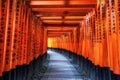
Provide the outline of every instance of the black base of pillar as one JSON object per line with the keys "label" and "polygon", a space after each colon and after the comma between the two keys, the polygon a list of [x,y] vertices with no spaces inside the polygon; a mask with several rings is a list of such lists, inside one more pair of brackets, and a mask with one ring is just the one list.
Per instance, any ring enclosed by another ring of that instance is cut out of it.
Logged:
{"label": "black base of pillar", "polygon": [[10,76],[10,80],[16,80],[16,74],[15,69],[12,69],[11,72]]}
{"label": "black base of pillar", "polygon": [[2,77],[0,77],[0,80],[2,80]]}
{"label": "black base of pillar", "polygon": [[16,80],[22,80],[21,77],[21,73],[22,75],[21,70],[21,66],[18,65],[16,68]]}
{"label": "black base of pillar", "polygon": [[3,72],[2,80],[10,80],[10,72]]}
{"label": "black base of pillar", "polygon": [[44,63],[47,59],[47,54],[43,54],[45,55],[40,55],[38,58],[33,60],[27,65],[23,64],[25,65],[17,65],[15,69],[12,69],[8,72],[3,72],[3,74],[1,78],[0,76],[0,80],[32,80],[32,76],[36,73],[40,71],[39,69],[43,69],[40,67],[42,67]]}
{"label": "black base of pillar", "polygon": [[120,80],[120,75],[119,75],[112,73],[112,80]]}

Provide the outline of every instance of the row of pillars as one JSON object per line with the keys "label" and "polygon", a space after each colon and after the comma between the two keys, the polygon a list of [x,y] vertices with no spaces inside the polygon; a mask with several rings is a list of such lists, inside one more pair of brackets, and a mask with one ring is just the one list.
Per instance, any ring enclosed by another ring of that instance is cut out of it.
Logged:
{"label": "row of pillars", "polygon": [[0,80],[33,80],[33,79],[37,73],[41,73],[41,77],[44,73],[42,72],[45,72],[41,69],[44,67],[44,64],[47,60],[47,54],[43,54],[45,55],[40,56],[36,59],[35,59],[32,61],[31,61],[29,65],[26,65],[18,66],[14,69],[13,69],[8,72],[4,72],[2,77],[0,77]]}

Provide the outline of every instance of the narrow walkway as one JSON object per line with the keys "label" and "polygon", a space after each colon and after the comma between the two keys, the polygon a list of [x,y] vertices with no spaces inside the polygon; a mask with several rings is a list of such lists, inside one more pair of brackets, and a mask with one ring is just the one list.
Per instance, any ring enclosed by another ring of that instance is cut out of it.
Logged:
{"label": "narrow walkway", "polygon": [[89,79],[84,79],[84,75],[82,74],[77,72],[76,68],[72,65],[68,59],[59,53],[54,52],[52,51],[48,51],[48,55],[50,55],[49,65],[47,70],[42,79],[40,80],[91,80]]}

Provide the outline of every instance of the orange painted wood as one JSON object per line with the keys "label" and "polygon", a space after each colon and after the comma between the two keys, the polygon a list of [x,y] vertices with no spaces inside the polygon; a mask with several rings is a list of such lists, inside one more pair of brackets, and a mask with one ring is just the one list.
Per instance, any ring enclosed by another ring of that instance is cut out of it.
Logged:
{"label": "orange painted wood", "polygon": [[[51,38],[51,47],[57,48],[61,48],[69,50],[77,54],[84,56],[84,57],[89,59],[96,65],[98,65],[102,67],[110,67],[111,70],[116,74],[120,74],[120,40],[119,42],[120,38],[119,33],[120,33],[119,26],[120,22],[119,24],[119,2],[120,4],[119,0],[115,0],[111,2],[110,0],[104,1],[106,0],[102,0],[100,1],[98,0],[98,3],[96,7],[96,10],[94,11],[89,12],[84,20],[79,23],[80,26],[78,30],[72,29],[72,31],[68,37],[67,39],[64,35],[65,34],[61,34],[57,33],[57,35],[52,36],[55,38]],[[49,30],[56,30],[59,28],[55,27],[54,29],[51,27],[49,27]],[[56,33],[50,34],[49,32],[50,36],[51,36]],[[77,48],[79,45],[79,51]],[[58,37],[61,35],[61,36],[59,39]],[[65,28],[66,27],[62,28],[65,29]],[[80,34],[77,33],[79,32]],[[68,29],[70,29],[69,27]],[[59,43],[60,41],[60,45]],[[78,29],[78,26],[77,27]]]}
{"label": "orange painted wood", "polygon": [[118,46],[117,37],[118,39],[117,32],[117,27],[116,18],[116,14],[119,14],[117,13],[116,13],[115,0],[113,3],[112,1],[110,2],[111,8],[111,31],[112,43],[112,47],[113,59],[114,63],[113,61],[113,67],[114,73],[119,74],[120,74],[120,68],[119,59],[118,50]]}
{"label": "orange painted wood", "polygon": [[14,34],[14,38],[13,51],[13,59],[12,57],[13,61],[12,64],[12,68],[15,68],[17,64],[18,55],[17,57],[18,51],[18,42],[19,36],[18,38],[19,34],[19,27],[20,19],[20,15],[21,7],[20,9],[21,1],[16,0],[16,6],[17,6],[19,7],[16,7],[15,16],[15,25]]}
{"label": "orange painted wood", "polygon": [[[120,63],[120,15],[119,17],[120,13],[120,1],[119,0],[115,0],[115,4],[116,16],[116,24],[117,36],[118,48],[118,55],[117,53],[118,59],[118,63]],[[120,74],[120,68],[119,66],[119,71],[115,74]],[[120,64],[119,65],[120,67]]]}
{"label": "orange painted wood", "polygon": [[5,35],[6,39],[6,43],[4,47],[6,47],[5,51],[6,55],[5,53],[5,58],[4,71],[9,71],[11,68],[12,60],[12,56],[11,58],[13,51],[12,53],[12,48],[13,42],[12,44],[13,37],[12,32],[13,34],[13,25],[14,21],[13,23],[14,19],[14,13],[13,8],[14,10],[13,5],[14,7],[14,1],[12,0],[13,1],[8,0],[8,4],[6,9],[8,10],[7,15],[8,15],[7,18],[8,20],[6,22],[7,27],[6,28],[6,34]]}
{"label": "orange painted wood", "polygon": [[[0,40],[0,63],[1,66],[3,62],[2,58],[3,56],[1,52],[2,52],[2,48],[1,43],[2,43]],[[0,1],[0,18],[2,18],[2,1]],[[2,33],[2,29],[0,28],[0,39],[1,40],[2,40],[3,34]],[[0,76],[2,76],[2,67],[0,70]],[[2,23],[2,19],[0,19],[0,26],[1,27],[3,26],[1,25]]]}
{"label": "orange painted wood", "polygon": [[7,15],[8,11],[7,9],[8,7],[8,0],[7,1],[1,0],[0,3],[1,9],[3,10],[0,10],[0,18],[1,16],[0,25],[0,62],[1,66],[0,71],[0,76],[2,76],[2,73],[4,70],[5,59],[6,51],[5,52],[6,48],[5,46],[6,44],[6,30],[8,25],[6,23],[8,20],[8,13]]}
{"label": "orange painted wood", "polygon": [[[69,6],[63,9],[63,5],[55,12],[56,7],[54,9],[51,5],[51,11],[47,10],[50,8],[45,7],[45,5],[42,6],[42,8],[36,8],[33,5],[34,8],[30,9],[28,5],[25,1],[19,0],[0,0],[0,65],[2,65],[0,69],[0,76],[2,76],[2,72],[6,71],[10,71],[10,70],[15,68],[17,64],[18,65],[29,64],[34,58],[38,58],[39,56],[44,54],[47,50],[47,44],[49,44],[48,48],[49,47],[64,49],[74,52],[76,54],[81,55],[90,60],[96,65],[98,65],[102,67],[110,67],[111,71],[112,71],[116,74],[120,74],[120,28],[120,20],[119,22],[120,16],[119,18],[120,13],[119,8],[120,1],[118,0],[113,0],[111,3],[111,0],[98,0],[98,3],[96,7],[96,10],[92,8],[85,8],[87,9],[77,7],[76,9],[75,6],[79,4],[75,3],[71,3],[69,4],[76,4],[73,9],[71,7],[72,5],[68,8]],[[50,18],[50,17],[44,13],[49,13],[49,16],[52,15],[52,16],[56,15],[54,19],[54,17]],[[80,13],[83,15],[82,18],[74,16],[80,14]],[[37,12],[35,14],[32,13],[32,10]],[[63,10],[67,10],[69,12],[63,12],[65,11]],[[38,11],[40,15],[36,15]],[[48,19],[45,19],[45,14]],[[49,38],[49,42],[47,42],[48,37]],[[41,13],[41,15],[39,11],[43,11]],[[65,16],[60,16],[64,14]],[[66,15],[66,13],[69,15]],[[42,15],[42,17],[39,16]]]}
{"label": "orange painted wood", "polygon": [[22,65],[23,63],[23,34],[24,22],[23,24],[24,18],[24,13],[25,15],[24,7],[25,9],[24,5],[24,1],[20,1],[22,2],[21,6],[21,10],[20,15],[21,13],[20,18],[19,30],[19,34],[18,45],[19,45],[18,50],[18,60],[17,61],[18,65]]}

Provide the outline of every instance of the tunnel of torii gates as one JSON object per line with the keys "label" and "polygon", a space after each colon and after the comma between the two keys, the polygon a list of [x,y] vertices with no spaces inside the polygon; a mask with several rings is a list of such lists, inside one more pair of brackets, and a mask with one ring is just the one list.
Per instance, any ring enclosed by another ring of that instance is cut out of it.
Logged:
{"label": "tunnel of torii gates", "polygon": [[0,0],[0,76],[2,76],[3,72],[7,72],[11,70],[16,68],[16,66],[29,65],[33,59],[37,59],[38,57],[43,55],[47,53],[47,48],[53,48],[64,49],[68,51],[70,51],[89,60],[96,66],[105,67],[109,68],[112,73],[113,71],[113,74],[120,75],[120,0]]}

